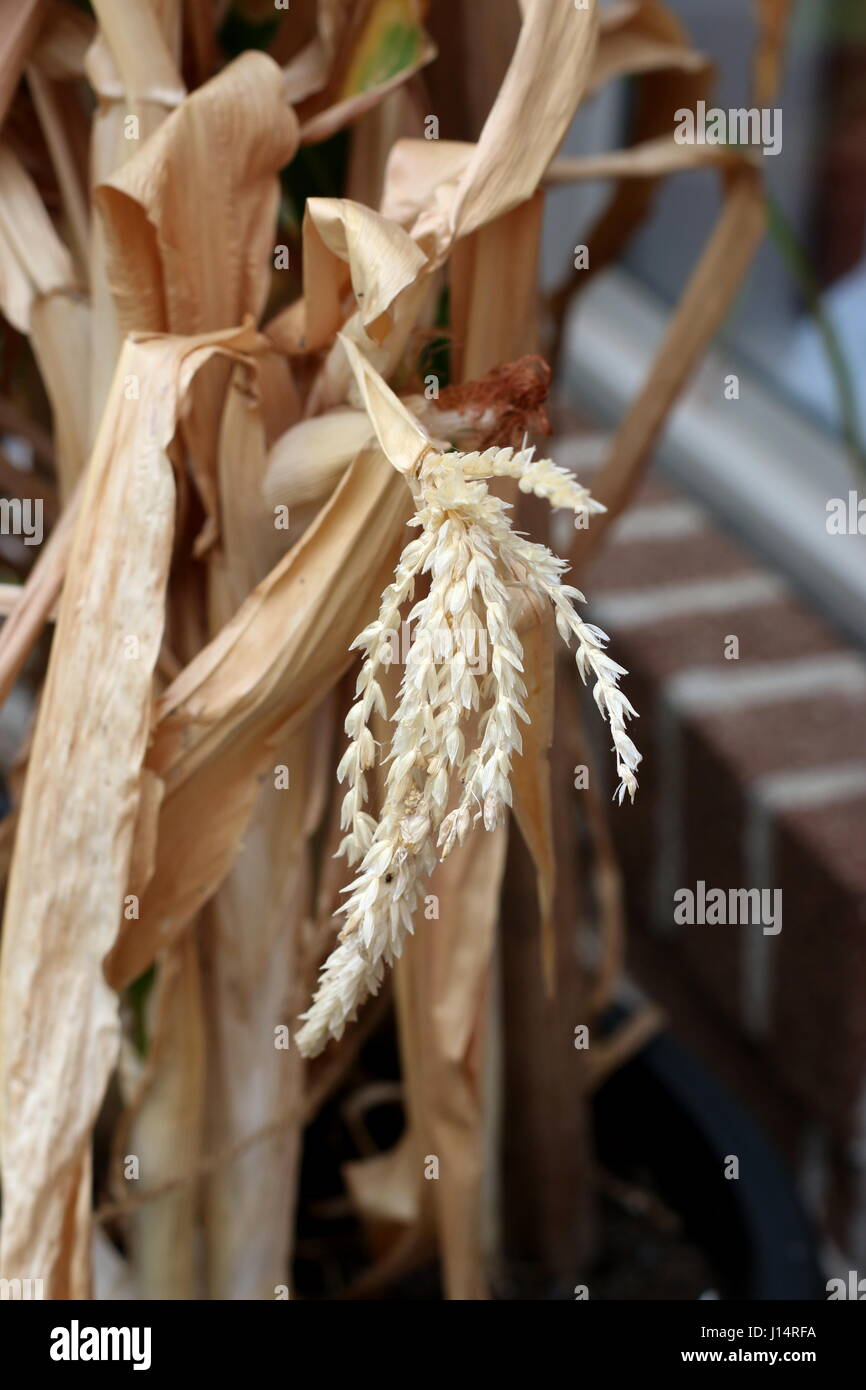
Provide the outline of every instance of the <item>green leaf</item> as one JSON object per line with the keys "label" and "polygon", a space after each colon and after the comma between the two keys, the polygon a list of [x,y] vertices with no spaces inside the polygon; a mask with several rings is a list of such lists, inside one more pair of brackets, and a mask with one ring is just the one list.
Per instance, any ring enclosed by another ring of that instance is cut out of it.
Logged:
{"label": "green leaf", "polygon": [[416,60],[421,44],[421,32],[418,27],[395,22],[385,30],[380,47],[363,63],[356,89],[359,93],[382,84],[408,67]]}

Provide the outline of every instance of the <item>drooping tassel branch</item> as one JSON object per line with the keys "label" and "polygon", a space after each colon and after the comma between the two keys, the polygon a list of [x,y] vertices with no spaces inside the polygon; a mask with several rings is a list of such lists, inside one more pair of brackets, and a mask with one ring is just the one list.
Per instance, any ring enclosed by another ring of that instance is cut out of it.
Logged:
{"label": "drooping tassel branch", "polygon": [[[581,619],[573,604],[584,595],[562,582],[567,563],[511,529],[508,504],[491,494],[485,482],[492,477],[516,478],[521,489],[583,516],[604,510],[572,476],[549,460],[536,460],[533,449],[492,448],[482,453],[440,452],[431,446],[408,477],[418,508],[411,524],[421,530],[403,552],[376,619],[352,643],[364,653],[354,704],[344,724],[350,743],[337,771],[348,787],[343,803],[341,852],[358,870],[340,910],[346,919],[336,947],[322,969],[318,989],[296,1038],[301,1052],[311,1057],[340,1035],[366,997],[379,989],[385,969],[400,955],[428,875],[480,819],[488,831],[500,824],[511,801],[510,775],[513,757],[522,751],[520,723],[527,721],[521,644],[517,635],[518,611],[526,594],[553,605],[557,630],[568,645],[574,638],[581,679],[594,678],[594,699],[611,730],[619,780],[617,799],[635,796],[640,755],[625,728],[635,711],[617,685],[624,670],[605,653],[606,633]],[[386,716],[385,700],[377,675],[393,662],[402,606],[412,599],[418,576],[430,574],[428,591],[408,613],[411,638],[395,712],[383,806],[377,822],[367,811],[366,775],[376,762],[377,747],[368,723],[374,711]],[[470,723],[478,731],[474,746],[467,748],[465,729]],[[452,810],[448,809],[457,785],[462,789]]]}

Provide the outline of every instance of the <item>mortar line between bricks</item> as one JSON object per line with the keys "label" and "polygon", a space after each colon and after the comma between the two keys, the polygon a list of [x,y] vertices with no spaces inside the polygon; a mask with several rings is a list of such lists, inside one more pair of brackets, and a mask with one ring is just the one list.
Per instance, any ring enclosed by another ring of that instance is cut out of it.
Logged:
{"label": "mortar line between bricks", "polygon": [[694,536],[708,529],[708,519],[705,513],[687,500],[653,503],[626,511],[611,527],[610,541],[615,544],[627,544],[639,542],[671,540]]}
{"label": "mortar line between bricks", "polygon": [[[672,906],[683,864],[681,805],[683,792],[682,720],[685,715],[742,709],[757,704],[843,692],[851,694],[866,691],[866,664],[857,656],[846,654],[758,664],[728,671],[717,667],[691,667],[661,684],[654,714],[659,759],[656,846],[654,857],[652,923],[657,934],[669,937],[675,934]],[[769,775],[762,780],[767,798],[773,796],[784,806],[786,797],[808,798],[819,794],[821,786],[832,779],[837,796],[849,785],[853,796],[861,789],[866,775],[866,763]],[[749,947],[754,952],[755,996],[749,1007],[757,1018],[762,1011],[758,993],[770,989],[759,958],[763,945]]]}
{"label": "mortar line between bricks", "polygon": [[700,581],[692,580],[669,584],[610,592],[596,596],[591,603],[593,615],[605,627],[615,632],[649,625],[677,618],[713,613],[729,613],[733,616],[737,610],[766,606],[777,603],[790,595],[789,587],[775,575],[748,573]]}
{"label": "mortar line between bricks", "polygon": [[803,809],[853,799],[866,792],[866,761],[824,764],[812,767],[778,771],[763,775],[749,783],[749,791],[774,810]]}
{"label": "mortar line between bricks", "polygon": [[866,694],[866,661],[857,654],[843,653],[822,653],[805,657],[769,662],[750,662],[739,667],[705,666],[692,667],[678,673],[665,682],[666,694],[682,712],[707,713],[734,711],[761,704],[839,694],[853,696]]}

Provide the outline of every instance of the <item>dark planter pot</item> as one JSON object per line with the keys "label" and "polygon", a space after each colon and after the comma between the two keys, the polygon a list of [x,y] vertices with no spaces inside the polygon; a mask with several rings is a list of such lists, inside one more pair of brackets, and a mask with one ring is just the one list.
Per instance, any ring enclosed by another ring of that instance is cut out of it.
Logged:
{"label": "dark planter pot", "polygon": [[[605,1082],[594,1098],[597,1149],[602,1166],[618,1176],[646,1174],[665,1203],[679,1215],[688,1234],[704,1250],[724,1285],[719,1296],[749,1300],[821,1300],[827,1297],[815,1236],[786,1168],[754,1120],[732,1099],[705,1066],[670,1034],[662,1032]],[[609,1011],[602,1024],[608,1030],[621,1023],[628,1010],[618,1006]],[[739,1158],[739,1178],[724,1178],[727,1156]]]}

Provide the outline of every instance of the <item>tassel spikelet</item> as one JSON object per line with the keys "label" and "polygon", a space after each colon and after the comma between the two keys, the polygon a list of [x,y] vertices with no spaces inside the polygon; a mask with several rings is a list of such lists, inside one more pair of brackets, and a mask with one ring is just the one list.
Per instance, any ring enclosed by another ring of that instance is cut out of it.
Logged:
{"label": "tassel spikelet", "polygon": [[[348,787],[342,806],[343,839],[339,851],[357,871],[340,912],[346,918],[336,947],[323,967],[316,995],[296,1039],[303,1054],[311,1057],[340,1035],[366,997],[379,989],[385,970],[400,955],[429,874],[480,820],[488,831],[501,824],[511,803],[510,775],[513,758],[522,752],[520,725],[526,722],[523,652],[516,628],[525,598],[552,604],[558,633],[574,649],[581,679],[594,681],[594,701],[610,725],[619,780],[616,797],[634,799],[640,755],[625,728],[635,711],[617,684],[625,670],[606,654],[607,634],[581,619],[574,605],[585,597],[562,580],[568,565],[546,548],[511,529],[509,504],[490,494],[485,481],[496,477],[517,478],[520,489],[581,515],[605,510],[570,474],[549,460],[535,460],[533,449],[491,448],[482,453],[439,452],[431,446],[422,456],[409,480],[417,507],[411,522],[421,533],[405,547],[376,619],[351,644],[364,654],[355,699],[344,726],[350,742],[336,773]],[[374,711],[386,717],[385,699],[377,676],[395,660],[394,635],[400,631],[402,606],[413,599],[418,576],[430,576],[427,591],[407,614],[411,638],[395,711],[382,810],[378,821],[365,810],[368,794],[366,775],[377,761],[377,746],[368,724]],[[467,746],[467,725],[478,732],[472,746]]]}

